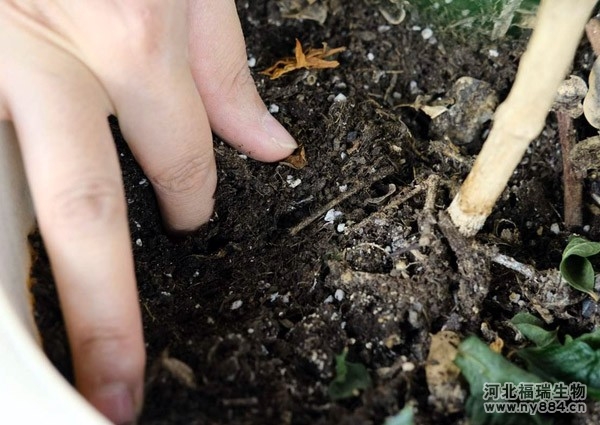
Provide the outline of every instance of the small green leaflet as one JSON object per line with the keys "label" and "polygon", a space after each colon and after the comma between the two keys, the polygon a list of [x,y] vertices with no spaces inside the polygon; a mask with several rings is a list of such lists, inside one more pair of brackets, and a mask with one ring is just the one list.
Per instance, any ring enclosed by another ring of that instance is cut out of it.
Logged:
{"label": "small green leaflet", "polygon": [[334,400],[338,400],[353,397],[358,395],[359,391],[370,387],[372,384],[370,376],[364,365],[357,363],[347,362],[346,358],[348,350],[344,349],[342,353],[336,356],[336,375],[334,379],[330,384],[328,389],[330,398]]}
{"label": "small green leaflet", "polygon": [[[526,337],[536,344],[536,347],[525,348],[518,351],[517,355],[525,361],[529,371],[550,382],[579,382],[587,386],[587,395],[595,399],[600,399],[600,329],[574,339],[567,334],[564,343],[560,343],[555,332],[546,331],[541,326],[542,322],[533,316],[523,313],[514,317],[511,321],[519,330]],[[526,316],[530,323],[524,328],[522,324]],[[533,324],[533,320],[538,320],[538,324]]]}
{"label": "small green leaflet", "polygon": [[387,417],[383,425],[414,425],[414,414],[412,406],[410,404],[406,404],[404,408],[397,414],[393,416]]}
{"label": "small green leaflet", "polygon": [[563,278],[574,288],[588,294],[597,302],[599,298],[598,294],[594,291],[595,277],[595,273],[589,258],[595,256],[600,253],[600,243],[590,241],[582,237],[572,235],[563,253],[560,265],[560,272]]}
{"label": "small green leaflet", "polygon": [[543,328],[543,321],[540,319],[528,313],[518,313],[511,319],[511,323],[518,329],[520,333],[539,347],[544,347],[554,343],[558,343],[557,330],[552,331],[548,331]]}

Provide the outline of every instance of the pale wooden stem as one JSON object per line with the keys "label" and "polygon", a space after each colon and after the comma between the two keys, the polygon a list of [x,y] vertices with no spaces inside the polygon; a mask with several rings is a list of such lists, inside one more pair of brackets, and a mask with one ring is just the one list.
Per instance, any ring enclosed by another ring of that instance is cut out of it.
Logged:
{"label": "pale wooden stem", "polygon": [[537,22],[526,51],[522,56],[514,84],[508,97],[498,108],[495,114],[493,127],[467,178],[448,209],[449,214],[461,233],[466,236],[472,236],[481,228],[526,150],[530,142],[541,132],[559,86],[568,71],[585,25],[597,0],[543,0],[538,11]]}

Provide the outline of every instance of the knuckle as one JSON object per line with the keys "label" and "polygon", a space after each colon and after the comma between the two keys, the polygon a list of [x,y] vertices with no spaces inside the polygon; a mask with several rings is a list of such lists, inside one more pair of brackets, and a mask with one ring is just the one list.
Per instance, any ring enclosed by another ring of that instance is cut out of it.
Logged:
{"label": "knuckle", "polygon": [[123,39],[131,46],[133,51],[142,58],[152,56],[158,49],[158,42],[159,38],[156,33],[160,31],[159,23],[153,21],[153,16],[149,13],[144,13],[144,11],[138,11],[129,18],[124,30]]}
{"label": "knuckle", "polygon": [[240,93],[246,92],[249,88],[254,90],[255,83],[250,71],[246,62],[238,64],[232,64],[232,66],[224,69],[232,69],[236,71],[224,74],[221,80],[217,85],[215,92],[222,96],[234,100],[239,99]]}
{"label": "knuckle", "polygon": [[95,326],[91,329],[83,330],[77,339],[75,343],[77,351],[81,354],[93,353],[102,357],[114,355],[114,352],[119,350],[123,345],[127,345],[129,338],[125,332],[118,327],[102,325],[104,326]]}
{"label": "knuckle", "polygon": [[237,66],[237,72],[233,73],[230,79],[229,86],[232,91],[237,91],[245,88],[249,86],[254,86],[254,81],[251,74],[248,66],[246,62],[244,62]]}
{"label": "knuckle", "polygon": [[60,228],[69,227],[78,227],[109,223],[119,217],[125,217],[126,210],[122,186],[116,181],[106,178],[91,178],[78,181],[77,184],[63,189],[49,199],[51,224]]}
{"label": "knuckle", "polygon": [[99,361],[103,363],[107,362],[118,366],[121,370],[130,371],[138,370],[144,363],[145,357],[140,347],[136,346],[137,342],[125,328],[120,326],[100,325],[94,324],[92,328],[80,329],[79,333],[73,340],[73,352],[78,358],[83,359]]}
{"label": "knuckle", "polygon": [[208,152],[178,161],[172,164],[163,170],[154,175],[149,177],[155,189],[163,193],[178,194],[184,194],[196,191],[201,186],[213,180],[216,173],[214,158],[210,149]]}
{"label": "knuckle", "polygon": [[146,66],[149,61],[156,62],[156,58],[165,53],[167,47],[164,43],[169,39],[170,23],[168,17],[173,14],[168,9],[172,9],[168,2],[158,1],[133,1],[124,11],[118,30],[114,32],[113,37],[117,37],[119,44],[112,45],[127,47],[121,50],[125,63],[132,63]]}

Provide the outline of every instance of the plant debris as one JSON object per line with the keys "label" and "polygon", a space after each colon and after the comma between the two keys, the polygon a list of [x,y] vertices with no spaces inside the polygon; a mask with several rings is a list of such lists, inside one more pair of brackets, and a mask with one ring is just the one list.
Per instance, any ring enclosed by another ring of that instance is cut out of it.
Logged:
{"label": "plant debris", "polygon": [[460,343],[460,336],[456,333],[452,331],[441,331],[431,336],[431,343],[425,368],[427,385],[431,395],[430,403],[438,410],[443,411],[455,412],[460,411],[463,407],[465,395],[461,387],[458,378],[461,372],[454,362],[455,357],[457,353],[457,348]]}
{"label": "plant debris", "polygon": [[299,170],[303,168],[308,164],[308,160],[307,160],[304,146],[299,146],[291,155],[281,161],[280,160],[280,164],[288,166],[296,170]]}
{"label": "plant debris", "polygon": [[335,60],[326,60],[331,56],[346,50],[347,47],[329,48],[327,44],[323,42],[323,47],[319,49],[311,48],[304,52],[300,41],[296,38],[295,57],[287,57],[276,62],[275,64],[260,73],[269,76],[272,80],[278,78],[287,73],[300,69],[320,69],[335,68],[339,66],[339,62]]}
{"label": "plant debris", "polygon": [[276,2],[283,18],[291,18],[300,20],[307,19],[316,21],[323,25],[327,18],[329,8],[327,2],[321,2],[317,0],[277,0]]}

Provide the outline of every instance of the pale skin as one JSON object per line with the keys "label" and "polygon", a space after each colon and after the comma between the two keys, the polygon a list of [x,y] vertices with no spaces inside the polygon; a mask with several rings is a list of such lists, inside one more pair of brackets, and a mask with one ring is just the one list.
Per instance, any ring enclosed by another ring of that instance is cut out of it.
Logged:
{"label": "pale skin", "polygon": [[145,353],[124,194],[118,158],[107,122],[107,115],[115,114],[131,150],[152,184],[168,231],[192,231],[208,220],[212,212],[216,178],[211,129],[235,148],[260,161],[276,161],[289,155],[297,145],[291,135],[267,112],[249,73],[243,36],[233,0],[200,0],[178,1],[148,0],[0,0],[0,120],[11,120],[16,129],[38,222],[51,262],[70,341],[78,391],[114,423],[132,422],[142,405]]}

